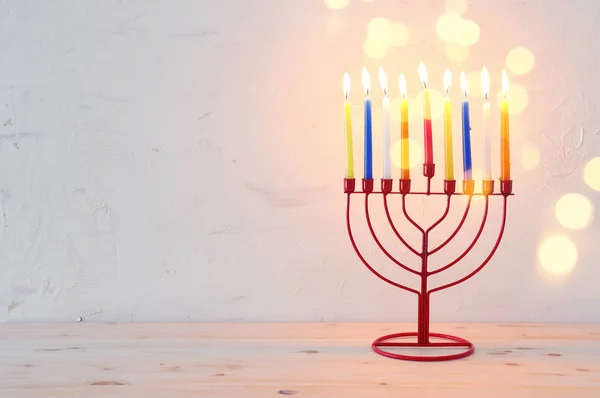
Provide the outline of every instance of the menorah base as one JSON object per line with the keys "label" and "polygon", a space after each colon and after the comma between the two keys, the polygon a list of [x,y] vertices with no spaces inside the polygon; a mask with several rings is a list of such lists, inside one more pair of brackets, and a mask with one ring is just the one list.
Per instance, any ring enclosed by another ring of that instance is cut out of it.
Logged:
{"label": "menorah base", "polygon": [[[436,333],[429,333],[429,336],[434,338],[449,341],[447,342],[429,342],[425,343],[398,341],[388,341],[400,338],[411,337],[418,337],[418,332],[405,332],[386,335],[375,340],[372,344],[373,351],[378,354],[390,358],[403,360],[429,362],[454,360],[463,358],[471,355],[474,351],[474,345],[467,340],[456,336]],[[437,355],[413,355],[394,353],[383,350],[379,347],[421,348],[459,348],[463,347],[467,350],[455,354]]]}

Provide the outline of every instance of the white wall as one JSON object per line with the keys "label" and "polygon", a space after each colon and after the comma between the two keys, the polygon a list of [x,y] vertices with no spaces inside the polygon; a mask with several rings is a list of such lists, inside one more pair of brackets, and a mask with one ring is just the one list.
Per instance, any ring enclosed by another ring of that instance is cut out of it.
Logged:
{"label": "white wall", "polygon": [[[414,297],[385,285],[368,273],[351,250],[344,226],[342,103],[341,78],[346,70],[352,75],[358,177],[361,177],[361,111],[360,70],[364,64],[374,73],[383,64],[394,83],[401,71],[407,74],[412,107],[418,110],[416,69],[422,59],[429,67],[431,86],[440,89],[443,68],[471,72],[486,64],[492,74],[495,93],[507,53],[516,46],[527,46],[535,56],[535,67],[525,75],[509,75],[529,95],[526,109],[512,118],[515,197],[511,200],[507,234],[491,265],[470,282],[433,297],[433,320],[599,322],[598,219],[579,232],[563,228],[554,217],[554,204],[565,193],[578,192],[600,205],[599,194],[584,183],[583,168],[600,148],[600,4],[595,0],[472,1],[463,18],[472,19],[480,25],[480,37],[465,61],[449,61],[444,43],[436,36],[436,21],[444,11],[444,1],[353,0],[343,10],[330,10],[322,0],[32,1],[0,1],[0,314],[2,321],[116,321],[183,320],[302,320],[413,320],[417,309]],[[367,23],[379,15],[405,24],[410,35],[408,43],[375,60],[363,52]],[[552,234],[569,237],[579,250],[575,269],[559,277],[539,266],[537,246]],[[469,262],[439,281],[462,275],[488,252],[499,222],[498,207],[493,207],[489,228]],[[442,256],[446,261],[468,244],[482,207],[477,200],[471,220],[455,246]],[[411,199],[411,212],[430,221],[440,212],[439,201]],[[481,94],[473,93],[475,167],[481,162],[478,131]],[[375,89],[375,176],[380,177],[379,90]],[[537,147],[541,154],[539,165],[526,171],[521,160],[523,148]],[[439,187],[442,170],[441,119],[434,120]],[[460,177],[459,114],[455,108],[456,173]],[[374,216],[386,243],[394,243],[378,208]],[[458,206],[435,239],[441,239],[458,219]],[[381,265],[382,273],[416,283],[389,265]],[[411,124],[413,139],[423,139],[418,118]],[[364,229],[357,236],[365,249],[373,246]],[[494,174],[498,176],[498,147],[494,141]],[[375,261],[381,258],[373,247],[369,254]],[[399,91],[390,89],[396,102]],[[356,225],[363,220],[356,210]],[[456,104],[461,94],[452,92]]]}

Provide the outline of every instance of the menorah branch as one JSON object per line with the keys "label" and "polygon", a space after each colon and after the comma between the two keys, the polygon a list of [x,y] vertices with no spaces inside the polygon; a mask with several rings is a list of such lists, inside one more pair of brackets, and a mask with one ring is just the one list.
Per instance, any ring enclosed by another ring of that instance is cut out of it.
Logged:
{"label": "menorah branch", "polygon": [[394,263],[407,271],[412,273],[416,275],[420,275],[419,271],[416,271],[401,263],[392,256],[384,247],[381,243],[376,234],[372,225],[370,216],[369,207],[369,195],[365,195],[365,212],[367,224],[373,238],[376,243],[382,252]]}
{"label": "menorah branch", "polygon": [[391,217],[388,205],[387,196],[388,195],[383,195],[383,200],[385,212],[389,223],[392,229],[396,236],[404,245],[406,247],[413,253],[420,258],[421,254],[421,253],[414,249],[402,236],[397,229]]}
{"label": "menorah branch", "polygon": [[463,216],[461,220],[454,231],[453,232],[446,240],[435,248],[429,251],[429,255],[433,255],[434,254],[443,248],[454,239],[454,238],[458,233],[462,227],[466,219],[470,209],[471,202],[472,196],[468,196],[467,203]]}

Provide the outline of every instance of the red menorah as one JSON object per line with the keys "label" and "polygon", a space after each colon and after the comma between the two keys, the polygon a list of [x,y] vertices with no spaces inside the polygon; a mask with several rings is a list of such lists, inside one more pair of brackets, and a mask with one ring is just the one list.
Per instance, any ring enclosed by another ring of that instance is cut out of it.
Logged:
{"label": "red menorah", "polygon": [[[474,194],[474,180],[463,181],[463,193],[456,193],[456,182],[452,180],[444,180],[444,192],[431,192],[431,180],[434,174],[433,167],[425,165],[424,173],[427,178],[427,188],[425,192],[411,192],[411,179],[401,180],[399,191],[393,191],[393,179],[381,179],[381,191],[374,191],[374,179],[362,179],[362,191],[355,191],[355,179],[344,179],[344,191],[347,195],[346,223],[350,241],[358,256],[368,269],[379,278],[391,285],[417,295],[418,299],[418,325],[417,332],[406,332],[390,334],[377,338],[372,344],[372,348],[376,353],[390,358],[417,361],[442,361],[463,358],[475,352],[473,344],[464,338],[450,335],[430,332],[430,294],[455,286],[468,280],[481,271],[494,255],[500,243],[505,229],[508,197],[512,195],[512,180],[500,181],[500,193],[494,193],[494,181],[482,181],[482,194]],[[367,225],[372,236],[379,249],[396,265],[420,278],[420,289],[414,289],[386,278],[372,267],[360,251],[353,236],[350,217],[351,198],[353,194],[364,196],[364,207]],[[458,263],[469,253],[479,240],[488,219],[488,214],[490,197],[503,197],[501,225],[496,241],[487,257],[472,272],[457,280],[434,288],[429,288],[429,278],[451,268]],[[470,210],[473,196],[483,196],[485,201],[482,219],[477,233],[464,252],[448,264],[434,270],[428,270],[429,257],[437,253],[452,241],[464,225]],[[400,242],[421,261],[421,270],[415,270],[405,265],[392,256],[384,247],[374,231],[369,211],[369,202],[373,195],[381,198],[387,219],[394,233]],[[445,210],[439,219],[426,229],[409,217],[405,198],[410,195],[441,195],[446,196]],[[429,235],[448,215],[453,197],[459,195],[466,196],[467,200],[463,216],[455,229],[446,240],[434,248],[430,248]],[[405,239],[397,228],[391,216],[388,204],[388,195],[401,195],[402,209],[403,216],[422,234],[420,249],[414,248]],[[411,355],[386,351],[384,347],[403,348],[465,348],[461,352],[444,355]],[[417,341],[406,341],[406,339],[415,337]]]}

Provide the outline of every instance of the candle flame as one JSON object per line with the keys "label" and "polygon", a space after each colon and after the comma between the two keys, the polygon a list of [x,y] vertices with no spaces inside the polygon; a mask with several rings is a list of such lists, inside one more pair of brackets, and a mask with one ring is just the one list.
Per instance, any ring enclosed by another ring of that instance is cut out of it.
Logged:
{"label": "candle flame", "polygon": [[461,72],[461,90],[463,91],[465,98],[468,96],[468,81],[465,73],[463,72]]}
{"label": "candle flame", "polygon": [[379,78],[381,87],[384,93],[384,95],[387,95],[387,76],[383,68],[381,67],[380,66],[379,74]]}
{"label": "candle flame", "polygon": [[344,77],[344,93],[346,100],[349,98],[350,90],[351,83],[349,74],[345,72]]}
{"label": "candle flame", "polygon": [[402,73],[399,78],[399,85],[401,96],[404,98],[406,98],[406,80],[404,75]]}
{"label": "candle flame", "polygon": [[427,71],[425,66],[423,62],[421,62],[419,66],[419,76],[424,87],[425,88],[427,88],[428,79],[427,78]]}
{"label": "candle flame", "polygon": [[489,94],[490,88],[490,81],[488,72],[486,67],[484,66],[482,71],[481,78],[481,83],[482,91],[485,101],[488,101]]}
{"label": "candle flame", "polygon": [[364,67],[362,71],[362,79],[365,92],[368,97],[370,90],[370,77],[367,69]]}
{"label": "candle flame", "polygon": [[509,88],[509,83],[506,71],[503,70],[502,75],[502,86],[503,98],[506,99]]}
{"label": "candle flame", "polygon": [[446,94],[449,95],[450,90],[452,82],[452,74],[450,70],[451,69],[446,69],[444,75],[444,85]]}

